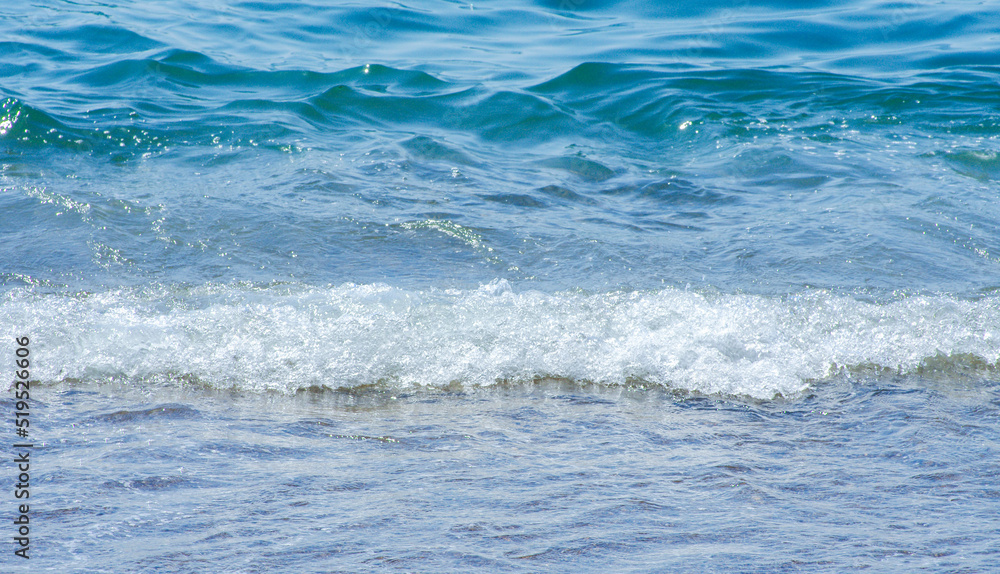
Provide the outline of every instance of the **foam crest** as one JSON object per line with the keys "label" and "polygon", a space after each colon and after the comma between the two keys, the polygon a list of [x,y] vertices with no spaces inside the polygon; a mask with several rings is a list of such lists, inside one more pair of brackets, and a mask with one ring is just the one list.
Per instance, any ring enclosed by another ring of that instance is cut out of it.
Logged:
{"label": "foam crest", "polygon": [[327,287],[205,285],[192,288],[162,286],[67,295],[44,293],[30,287],[12,289],[0,299],[0,323],[6,326],[5,346],[18,334],[32,336],[34,376],[43,381],[119,379],[138,384],[192,379],[217,388],[289,392],[314,386],[334,388],[381,384],[396,388],[460,385],[484,386],[551,376],[608,385],[639,384],[762,398],[794,395],[843,366],[872,366],[916,374],[932,360],[968,356],[988,370],[995,370],[1000,360],[1000,298],[959,299],[947,296],[908,296],[880,304],[818,290],[787,297],[692,292],[674,289],[588,294],[521,291],[501,280],[471,290],[410,291],[382,284]]}

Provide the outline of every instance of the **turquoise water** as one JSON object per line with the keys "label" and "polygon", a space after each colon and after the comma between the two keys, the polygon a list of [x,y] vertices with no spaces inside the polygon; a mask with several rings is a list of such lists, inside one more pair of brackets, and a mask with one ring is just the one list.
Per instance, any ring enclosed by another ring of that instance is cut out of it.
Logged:
{"label": "turquoise water", "polygon": [[739,571],[989,571],[998,560],[997,454],[1000,449],[1000,107],[997,8],[977,2],[599,2],[589,0],[346,4],[170,1],[158,3],[37,2],[7,7],[0,16],[0,351],[12,359],[15,336],[31,335],[37,421],[38,533],[31,567],[57,571]]}

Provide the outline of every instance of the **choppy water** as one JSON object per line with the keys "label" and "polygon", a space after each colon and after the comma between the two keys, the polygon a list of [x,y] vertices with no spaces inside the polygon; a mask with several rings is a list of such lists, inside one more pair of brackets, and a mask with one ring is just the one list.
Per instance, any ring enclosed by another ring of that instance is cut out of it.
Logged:
{"label": "choppy water", "polygon": [[38,421],[38,546],[30,565],[57,571],[669,571],[990,571],[999,560],[1000,504],[994,482],[1000,445],[1000,60],[997,5],[975,2],[599,2],[590,0],[347,4],[171,1],[161,3],[33,2],[0,10],[0,351],[12,361],[14,335],[31,335]]}

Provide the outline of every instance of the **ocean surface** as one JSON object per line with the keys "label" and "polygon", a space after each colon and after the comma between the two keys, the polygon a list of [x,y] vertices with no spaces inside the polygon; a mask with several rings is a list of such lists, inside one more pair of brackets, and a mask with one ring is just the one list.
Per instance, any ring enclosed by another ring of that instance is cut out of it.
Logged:
{"label": "ocean surface", "polygon": [[0,370],[12,382],[17,336],[31,338],[31,559],[15,556],[15,407],[13,384],[4,392],[0,570],[22,572],[998,572],[1000,553],[1000,5],[993,2],[540,0],[359,2],[35,0],[5,3],[0,12]]}

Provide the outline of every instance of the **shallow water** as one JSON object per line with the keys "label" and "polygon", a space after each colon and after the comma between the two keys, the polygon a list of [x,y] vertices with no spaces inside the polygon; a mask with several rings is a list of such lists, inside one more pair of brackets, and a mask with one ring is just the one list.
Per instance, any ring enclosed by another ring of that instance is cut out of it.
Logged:
{"label": "shallow water", "polygon": [[891,377],[840,377],[793,401],[731,401],[638,388],[614,388],[549,381],[469,391],[400,393],[386,390],[284,396],[126,387],[59,387],[46,390],[43,468],[56,468],[37,489],[49,509],[41,516],[44,552],[89,572],[214,570],[219,572],[320,571],[632,571],[776,572],[781,571],[989,571],[997,557],[996,481],[1000,408],[996,383]]}
{"label": "shallow water", "polygon": [[[564,0],[351,4],[228,2],[45,2],[7,7],[0,19],[0,353],[13,364],[16,335],[31,338],[34,545],[30,568],[61,572],[566,571],[989,571],[998,560],[997,409],[1000,404],[1000,107],[994,7],[976,2],[679,2]],[[9,548],[2,564],[27,569]]]}

